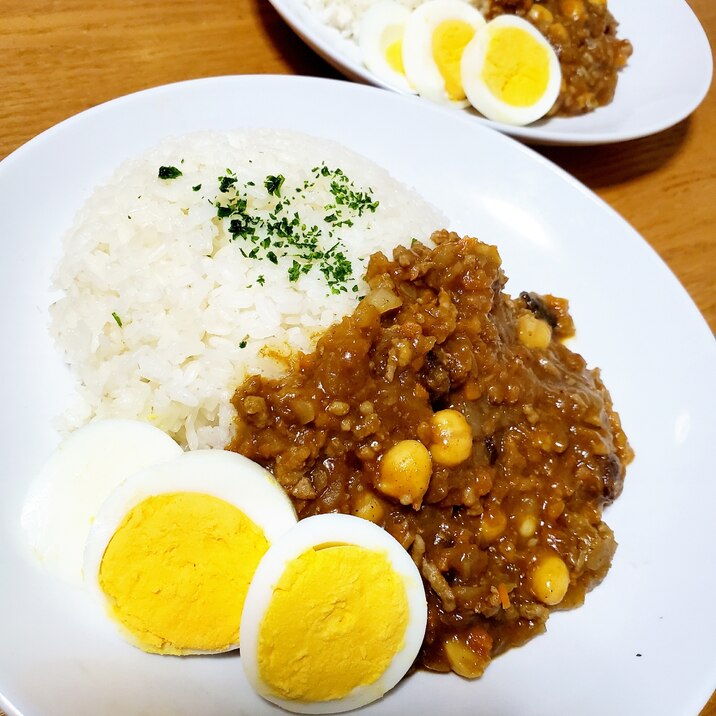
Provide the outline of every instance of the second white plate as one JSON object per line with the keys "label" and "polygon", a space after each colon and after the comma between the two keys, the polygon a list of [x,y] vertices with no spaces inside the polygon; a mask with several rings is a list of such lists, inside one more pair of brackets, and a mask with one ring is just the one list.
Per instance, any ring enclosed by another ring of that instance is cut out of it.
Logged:
{"label": "second white plate", "polygon": [[[658,0],[646,3],[629,0],[609,0],[609,7],[619,24],[619,36],[630,40],[635,50],[627,66],[619,75],[616,94],[611,104],[586,115],[545,119],[526,127],[517,127],[487,120],[472,110],[454,110],[471,113],[475,120],[530,143],[561,145],[591,145],[618,142],[650,135],[675,125],[694,111],[706,95],[712,79],[713,59],[707,37],[697,18],[685,0]],[[274,7],[301,38],[327,61],[349,78],[399,92],[371,72],[362,64],[357,46],[333,28],[326,25],[300,0],[269,0]]]}

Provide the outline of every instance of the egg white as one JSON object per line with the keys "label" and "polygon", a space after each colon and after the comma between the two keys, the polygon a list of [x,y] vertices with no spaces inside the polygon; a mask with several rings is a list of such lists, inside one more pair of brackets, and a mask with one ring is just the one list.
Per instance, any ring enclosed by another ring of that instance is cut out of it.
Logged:
{"label": "egg white", "polygon": [[84,548],[92,523],[105,500],[115,487],[134,473],[150,465],[174,459],[182,454],[182,448],[163,431],[147,423],[122,419],[108,419],[91,423],[77,430],[64,440],[50,457],[31,485],[22,509],[21,522],[27,539],[35,554],[48,570],[73,585],[81,586]]}
{"label": "egg white", "polygon": [[397,89],[404,92],[414,92],[405,75],[395,70],[388,62],[386,55],[386,50],[388,46],[402,37],[404,33],[406,23],[411,13],[405,6],[391,0],[380,0],[368,8],[362,18],[358,30],[358,42],[364,63],[371,72]]}
{"label": "egg white", "polygon": [[[561,84],[561,68],[556,54],[550,43],[535,26],[518,16],[502,15],[489,22],[483,29],[479,31],[466,47],[461,60],[462,84],[470,104],[488,119],[514,125],[525,125],[535,121],[543,116],[551,109],[559,95]],[[536,102],[531,105],[519,107],[506,103],[494,95],[482,78],[482,72],[494,30],[508,27],[516,28],[529,34],[548,51],[549,78],[546,89]]]}
{"label": "egg white", "polygon": [[444,80],[433,57],[432,46],[433,33],[442,22],[450,20],[461,20],[471,25],[477,33],[485,24],[485,19],[477,9],[463,0],[430,0],[414,10],[406,24],[403,40],[403,59],[406,75],[410,83],[420,95],[436,102],[458,107],[465,107],[469,104],[467,100],[453,100],[448,97]]}
{"label": "egg white", "polygon": [[[315,714],[338,713],[354,709],[378,699],[397,684],[413,663],[422,645],[427,621],[427,603],[422,579],[416,566],[407,552],[388,532],[366,520],[346,514],[324,514],[310,517],[302,520],[270,547],[260,562],[246,596],[240,628],[241,634],[241,661],[248,680],[262,697],[291,712]],[[289,563],[310,549],[328,545],[354,545],[386,553],[393,570],[402,579],[407,595],[409,616],[403,645],[387,669],[375,683],[356,687],[345,697],[329,701],[307,702],[283,699],[275,695],[261,679],[257,657],[260,625],[273,596],[274,589]]]}
{"label": "egg white", "polygon": [[[220,450],[205,449],[184,453],[174,460],[153,466],[137,473],[117,487],[102,506],[90,531],[84,555],[84,578],[89,590],[104,610],[108,607],[107,599],[99,584],[98,575],[107,545],[129,511],[149,497],[175,492],[195,492],[219,498],[235,506],[260,528],[270,544],[296,524],[297,518],[293,505],[281,486],[269,472],[253,461],[236,453]],[[119,623],[112,620],[122,636],[134,643],[135,639]],[[217,653],[213,651],[188,650],[186,653]],[[236,642],[219,651],[227,651],[240,645]]]}

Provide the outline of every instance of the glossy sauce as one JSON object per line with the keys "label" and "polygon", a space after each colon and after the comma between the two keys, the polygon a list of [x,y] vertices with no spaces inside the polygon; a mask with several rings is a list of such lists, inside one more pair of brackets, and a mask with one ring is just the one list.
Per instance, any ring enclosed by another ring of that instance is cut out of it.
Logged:
{"label": "glossy sauce", "polygon": [[[301,356],[296,367],[281,379],[250,378],[236,391],[237,429],[231,448],[269,467],[292,498],[300,517],[327,512],[354,513],[380,524],[408,549],[424,576],[429,609],[428,627],[419,661],[426,668],[478,677],[492,657],[544,630],[550,609],[576,607],[607,572],[616,546],[611,529],[601,520],[602,508],[618,496],[632,454],[600,375],[560,341],[574,330],[564,300],[524,293],[514,300],[501,291],[506,283],[497,249],[471,238],[436,231],[434,250],[417,243],[410,249],[398,247],[391,262],[381,253],[372,256],[366,276],[372,290],[352,314],[324,334],[313,354]],[[466,418],[473,436],[468,458],[451,467],[433,462],[428,488],[418,505],[402,504],[379,490],[382,459],[387,450],[403,440],[419,440],[429,449],[436,439],[431,424],[435,412],[451,407]],[[534,347],[522,329],[529,324],[546,330],[546,347]]]}

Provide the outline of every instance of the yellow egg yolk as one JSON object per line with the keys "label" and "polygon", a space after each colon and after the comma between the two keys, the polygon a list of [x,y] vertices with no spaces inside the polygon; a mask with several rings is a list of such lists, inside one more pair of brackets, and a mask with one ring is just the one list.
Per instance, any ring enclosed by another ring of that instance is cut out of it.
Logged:
{"label": "yellow egg yolk", "polygon": [[463,51],[475,34],[475,30],[469,23],[458,20],[448,20],[439,24],[432,33],[432,51],[434,60],[445,83],[445,90],[448,97],[452,100],[457,101],[464,100],[466,96],[462,85],[460,64]]}
{"label": "yellow egg yolk", "polygon": [[549,80],[549,51],[524,29],[505,27],[491,32],[488,49],[482,71],[482,79],[496,97],[507,104],[516,107],[531,106],[541,98],[547,88]]}
{"label": "yellow egg yolk", "polygon": [[405,76],[405,72],[402,55],[402,38],[399,38],[387,46],[385,50],[385,57],[388,64],[392,69]]}
{"label": "yellow egg yolk", "polygon": [[323,701],[343,698],[356,687],[375,683],[389,666],[395,654],[402,648],[408,621],[408,605],[405,587],[384,553],[349,545],[335,545],[309,550],[288,564],[275,589],[260,625],[257,652],[260,676],[266,685],[279,697],[290,700]]}
{"label": "yellow egg yolk", "polygon": [[131,634],[135,643],[147,652],[180,655],[189,651],[222,651],[238,642],[240,621],[246,593],[259,561],[269,546],[262,530],[237,508],[224,500],[202,493],[178,492],[149,497],[130,510],[114,534],[105,551],[99,570],[99,584],[109,600],[112,614]]}

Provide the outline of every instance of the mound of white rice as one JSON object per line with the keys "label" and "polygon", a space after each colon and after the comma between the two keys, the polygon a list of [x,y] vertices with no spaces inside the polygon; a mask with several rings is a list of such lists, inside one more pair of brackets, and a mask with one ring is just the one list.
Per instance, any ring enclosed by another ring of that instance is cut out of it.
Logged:
{"label": "mound of white rice", "polygon": [[284,356],[311,349],[323,329],[350,312],[366,288],[362,278],[368,256],[379,249],[389,253],[395,245],[425,238],[447,223],[439,212],[376,165],[338,145],[289,132],[250,130],[225,133],[201,133],[165,141],[158,148],[126,163],[87,201],[64,238],[63,254],[54,279],[64,296],[51,306],[51,332],[78,382],[78,398],[63,417],[63,428],[70,431],[94,418],[125,417],[149,420],[188,447],[222,447],[229,441],[233,410],[230,399],[236,386],[250,373],[276,374],[287,367]]}
{"label": "mound of white rice", "polygon": [[[304,0],[307,7],[319,17],[321,21],[337,30],[348,39],[357,40],[359,23],[368,8],[376,3],[376,0]],[[404,6],[411,11],[428,1],[426,0],[394,0],[399,4]],[[465,0],[474,7],[483,12],[488,8],[489,0]]]}

